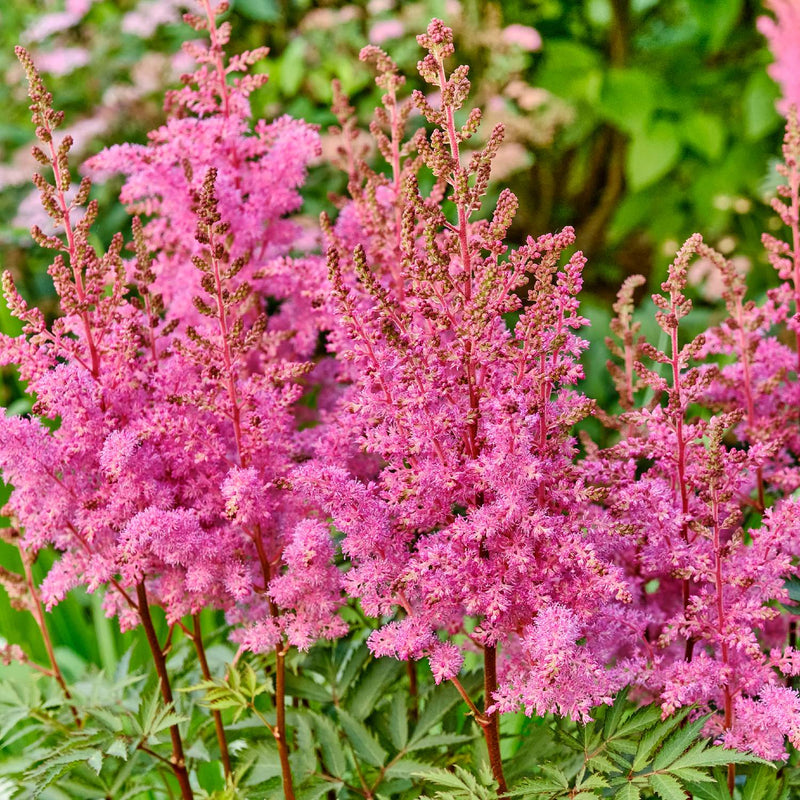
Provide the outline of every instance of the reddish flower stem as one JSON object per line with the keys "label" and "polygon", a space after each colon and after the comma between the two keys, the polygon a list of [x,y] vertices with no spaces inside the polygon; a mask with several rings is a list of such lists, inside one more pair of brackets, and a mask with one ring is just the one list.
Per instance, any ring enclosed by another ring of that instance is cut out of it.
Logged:
{"label": "reddish flower stem", "polygon": [[[144,582],[139,582],[136,587],[138,603],[138,611],[148,642],[159,679],[160,689],[164,703],[169,706],[175,705],[164,654],[157,637],[150,612]],[[190,785],[181,736],[179,728],[177,724],[170,726],[170,734],[172,745],[172,755],[170,765],[180,788],[182,800],[193,800],[194,795]]]}
{"label": "reddish flower stem", "polygon": [[69,704],[70,711],[77,725],[81,726],[81,718],[76,708],[72,702],[72,696],[56,659],[52,642],[46,622],[44,611],[32,573],[32,565],[29,555],[19,547],[20,556],[22,561],[26,582],[31,599],[31,612],[40,630],[50,665],[50,672],[57,682]]}

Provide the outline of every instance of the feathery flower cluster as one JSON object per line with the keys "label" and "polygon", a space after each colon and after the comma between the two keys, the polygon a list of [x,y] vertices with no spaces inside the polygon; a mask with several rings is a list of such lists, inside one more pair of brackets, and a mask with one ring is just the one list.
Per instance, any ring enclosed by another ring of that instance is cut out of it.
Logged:
{"label": "feathery flower cluster", "polygon": [[765,16],[759,17],[757,23],[759,31],[767,38],[775,59],[774,63],[768,67],[769,74],[781,87],[782,97],[778,105],[782,114],[788,115],[791,106],[800,107],[800,41],[797,32],[800,27],[800,2],[796,0],[767,0],[766,7],[775,14],[775,18]]}
{"label": "feathery flower cluster", "polygon": [[[587,459],[596,481],[607,488],[605,506],[625,545],[619,556],[626,569],[634,603],[625,613],[639,640],[621,650],[632,681],[659,699],[665,714],[690,703],[721,713],[711,726],[725,743],[774,759],[784,757],[784,735],[799,743],[798,695],[782,685],[782,674],[793,674],[794,647],[782,648],[786,634],[776,602],[787,601],[786,577],[798,574],[800,510],[792,494],[800,484],[797,465],[798,356],[778,334],[783,326],[796,331],[796,252],[773,237],[764,237],[768,252],[784,283],[769,293],[763,305],[744,301],[745,284],[733,265],[694,234],[680,250],[654,303],[668,349],[662,351],[644,340],[632,318],[632,293],[644,279],[630,278],[619,294],[612,349],[625,366],[613,366],[623,411],[616,422],[622,436],[618,444]],[[708,259],[721,273],[728,316],[718,325],[688,342],[682,340],[680,322],[693,307],[686,293],[687,268],[694,255]],[[797,121],[790,119],[784,148],[787,203],[775,206],[797,240]],[[779,704],[766,702],[778,692],[789,698]]]}
{"label": "feathery flower cluster", "polygon": [[[429,658],[437,681],[457,678],[464,648],[481,650],[493,665],[498,646],[509,658],[501,667],[499,687],[488,685],[490,713],[524,707],[529,713],[555,711],[578,718],[611,694],[615,683],[589,633],[605,604],[626,599],[627,590],[613,566],[602,555],[606,531],[589,511],[591,496],[573,462],[576,450],[570,428],[589,412],[590,403],[573,388],[583,373],[578,360],[586,345],[577,332],[586,324],[576,302],[585,258],[577,252],[561,267],[561,254],[575,242],[572,229],[533,239],[511,253],[503,241],[517,209],[517,197],[505,189],[488,220],[474,220],[486,192],[492,160],[503,137],[502,126],[492,131],[485,146],[464,157],[463,146],[479,128],[480,112],[472,110],[461,128],[454,123],[470,89],[465,65],[448,74],[444,63],[453,52],[452,32],[436,19],[418,40],[428,54],[419,63],[420,74],[442,98],[438,106],[418,92],[411,99],[434,130],[428,137],[421,128],[406,142],[402,136],[411,108],[397,97],[402,80],[389,56],[373,45],[361,57],[376,64],[384,98],[371,129],[392,171],[390,178],[370,170],[358,158],[345,103],[338,102],[345,154],[350,157],[350,199],[333,227],[326,221],[334,310],[341,322],[330,338],[337,353],[355,367],[355,390],[349,399],[355,436],[385,464],[373,482],[364,483],[331,471],[321,480],[335,524],[344,532],[343,550],[352,563],[345,585],[370,615],[401,614],[369,637],[373,653],[405,659]],[[424,165],[436,178],[431,192],[422,192],[417,176]],[[560,654],[571,651],[583,668],[567,669]]]}
{"label": "feathery flower cluster", "polygon": [[[300,299],[290,312],[299,334],[269,314],[267,295],[253,291],[255,265],[272,275],[275,304],[301,297],[295,277],[288,285],[275,276],[303,268],[284,256],[298,230],[282,216],[299,205],[298,186],[316,144],[316,133],[301,122],[256,123],[256,135],[247,135],[246,93],[255,83],[242,77],[233,87],[223,86],[221,35],[206,3],[207,19],[191,18],[196,28],[209,27],[212,46],[191,45],[200,65],[191,86],[178,93],[172,106],[182,111],[144,147],[120,146],[95,158],[95,165],[124,167],[130,178],[123,195],[151,218],[145,225],[133,219],[135,260],[122,260],[123,237],[116,236],[108,253],[98,258],[88,238],[98,210],[93,200],[79,224],[71,220],[90,195],[90,179],[84,177],[77,198],[67,202],[69,138],[57,144],[55,132],[61,120],[25,52],[19,52],[30,78],[36,131],[45,148],[36,148],[37,159],[54,170],[53,184],[37,175],[43,203],[67,241],[33,230],[40,244],[60,251],[50,270],[65,314],[48,329],[41,314],[16,294],[8,274],[4,279],[13,310],[26,324],[25,337],[3,340],[3,363],[17,363],[37,398],[35,410],[41,417],[61,420],[54,432],[36,418],[3,418],[3,475],[15,487],[9,506],[32,551],[51,544],[65,553],[43,585],[44,598],[50,607],[80,582],[92,589],[112,583],[105,602],[125,628],[139,621],[131,590],[144,582],[153,601],[163,605],[171,623],[210,604],[228,611],[233,620],[258,620],[278,614],[269,583],[283,571],[283,546],[301,549],[304,533],[315,556],[302,563],[302,602],[315,610],[310,628],[289,605],[271,641],[249,642],[259,650],[274,646],[283,633],[303,647],[322,633],[337,635],[343,626],[333,613],[338,604],[338,572],[329,565],[331,549],[320,546],[318,529],[301,524],[307,514],[301,497],[289,487],[289,472],[307,449],[296,431],[293,409],[311,365],[304,360],[316,339],[317,323]],[[236,68],[246,67],[259,53],[238,58]],[[282,576],[281,597],[294,596]]]}

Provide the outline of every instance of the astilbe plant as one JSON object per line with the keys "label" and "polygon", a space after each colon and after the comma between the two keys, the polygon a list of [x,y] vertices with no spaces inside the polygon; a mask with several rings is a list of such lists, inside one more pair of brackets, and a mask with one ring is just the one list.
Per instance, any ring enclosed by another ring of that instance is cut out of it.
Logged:
{"label": "astilbe plant", "polygon": [[[733,264],[694,235],[681,248],[654,302],[666,347],[663,351],[646,342],[632,318],[632,295],[641,278],[629,278],[619,295],[612,348],[622,363],[612,367],[620,393],[619,443],[587,459],[596,481],[607,488],[605,505],[625,545],[622,554],[634,603],[623,613],[637,638],[619,654],[633,684],[659,701],[665,714],[690,704],[719,714],[707,726],[727,745],[771,759],[785,758],[785,736],[797,747],[800,728],[800,698],[785,677],[797,674],[798,658],[792,642],[784,648],[787,630],[777,603],[788,601],[786,579],[798,574],[800,511],[792,494],[798,486],[797,449],[798,354],[786,343],[796,329],[797,157],[797,121],[788,122],[785,146],[788,206],[778,202],[775,207],[792,232],[794,248],[768,236],[764,244],[784,283],[769,292],[761,305],[745,300],[746,286]],[[687,342],[680,324],[693,308],[687,293],[687,268],[694,257],[706,258],[721,274],[728,317]],[[733,792],[734,770],[730,766],[728,784]]]}
{"label": "astilbe plant", "polygon": [[[402,141],[409,110],[397,96],[403,81],[390,58],[375,46],[363,50],[362,58],[376,63],[385,96],[371,129],[391,168],[391,178],[370,171],[358,158],[345,103],[338,104],[350,167],[350,199],[334,226],[325,221],[336,327],[330,339],[341,358],[357,367],[350,402],[352,432],[383,464],[374,481],[364,482],[329,468],[319,477],[320,491],[343,538],[342,549],[351,562],[346,587],[370,616],[393,617],[369,637],[372,652],[405,660],[428,657],[435,681],[454,681],[484,732],[496,781],[505,790],[498,740],[498,712],[523,708],[527,714],[553,712],[585,719],[592,704],[609,700],[615,688],[614,673],[605,670],[606,642],[594,633],[606,605],[627,599],[627,589],[616,569],[601,555],[606,529],[589,510],[592,495],[574,464],[573,425],[590,411],[590,402],[573,388],[583,373],[578,359],[585,347],[577,298],[585,259],[577,252],[561,267],[561,256],[575,242],[572,229],[539,237],[510,252],[503,242],[518,205],[514,194],[503,190],[488,220],[475,219],[486,194],[492,160],[503,137],[502,127],[494,128],[484,147],[465,157],[463,145],[477,130],[481,113],[473,109],[461,127],[455,121],[470,91],[466,65],[447,73],[445,62],[453,54],[452,31],[436,19],[418,41],[427,52],[418,70],[440,97],[439,104],[417,92],[412,99],[433,130]],[[481,712],[457,680],[465,650],[478,651],[484,660],[484,707]],[[424,166],[435,176],[432,190],[422,191],[418,177]]]}
{"label": "astilbe plant", "polygon": [[[123,260],[123,234],[116,234],[107,253],[98,255],[90,238],[98,203],[88,202],[91,180],[84,177],[76,199],[68,201],[70,139],[57,139],[61,118],[25,50],[17,50],[29,79],[34,123],[41,144],[33,152],[49,173],[36,176],[44,206],[62,235],[48,236],[34,228],[34,239],[58,253],[50,269],[63,315],[50,324],[17,293],[8,272],[3,279],[9,309],[25,324],[23,335],[0,342],[2,364],[15,364],[35,398],[34,417],[0,417],[0,468],[13,489],[6,511],[16,526],[34,614],[42,619],[39,594],[49,609],[76,586],[106,591],[104,605],[124,629],[143,626],[167,706],[174,701],[164,655],[170,643],[158,641],[149,606],[162,607],[171,631],[179,626],[195,645],[205,679],[210,678],[197,614],[206,606],[224,610],[244,650],[275,652],[275,736],[281,763],[285,796],[293,797],[284,704],[285,656],[291,645],[306,649],[320,637],[336,638],[346,627],[336,613],[341,603],[340,573],[332,563],[334,550],[329,531],[291,481],[298,462],[308,459],[313,438],[325,431],[299,432],[295,406],[303,393],[318,329],[297,274],[313,274],[313,259],[294,264],[286,255],[300,231],[282,215],[297,208],[307,158],[316,151],[316,132],[300,122],[255,123],[256,135],[248,134],[246,96],[252,80],[227,86],[220,42],[228,35],[216,28],[214,11],[204,2],[205,19],[191,18],[196,28],[209,28],[211,47],[191,46],[201,65],[193,79],[199,88],[178,93],[183,112],[142,151],[122,147],[97,158],[105,168],[125,168],[130,177],[125,196],[150,217],[146,223],[133,219],[135,260]],[[193,796],[179,726],[173,724],[171,765],[184,798]],[[40,588],[34,585],[27,566],[45,546],[61,554]],[[291,306],[291,328],[280,312],[270,316],[267,295],[254,292],[254,282],[268,280],[276,302]],[[220,714],[214,711],[221,758],[228,774],[230,765]],[[213,144],[215,165],[208,164],[206,147]],[[235,62],[241,68],[254,59],[246,55]],[[191,296],[191,313],[179,285]]]}

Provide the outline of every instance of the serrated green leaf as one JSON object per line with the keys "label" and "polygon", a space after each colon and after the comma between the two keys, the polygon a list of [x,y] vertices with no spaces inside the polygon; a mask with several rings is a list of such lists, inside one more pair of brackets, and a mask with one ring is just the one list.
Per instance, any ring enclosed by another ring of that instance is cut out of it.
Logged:
{"label": "serrated green leaf", "polygon": [[760,765],[749,772],[747,776],[742,795],[742,800],[776,800],[781,789],[781,782],[776,771],[773,766]]}
{"label": "serrated green leaf", "polygon": [[429,766],[423,763],[410,758],[402,758],[394,763],[386,769],[385,776],[388,779],[411,779],[417,776]]}
{"label": "serrated green leaf", "polygon": [[685,755],[673,762],[672,769],[685,767],[706,768],[734,763],[740,764],[751,763],[769,763],[750,753],[746,753],[717,746],[708,747],[706,742],[697,742]]}
{"label": "serrated green leaf", "polygon": [[369,730],[359,721],[343,708],[338,708],[337,712],[343,729],[357,756],[373,766],[382,767],[385,763],[388,754]]}
{"label": "serrated green leaf", "polygon": [[332,702],[331,694],[326,688],[307,677],[297,675],[287,671],[285,683],[286,689],[286,693],[291,696],[327,704]]}
{"label": "serrated green leaf", "polygon": [[651,787],[662,800],[687,800],[687,794],[683,789],[679,781],[670,775],[650,775],[648,781]]}
{"label": "serrated green leaf", "polygon": [[317,761],[315,750],[315,742],[310,723],[306,715],[295,715],[293,718],[295,735],[297,742],[297,748],[293,754],[294,760],[294,772],[302,779],[311,775],[315,772]]}
{"label": "serrated green leaf", "polygon": [[128,747],[125,740],[117,738],[113,740],[106,750],[106,755],[117,757],[127,761],[128,757]]}
{"label": "serrated green leaf", "polygon": [[630,782],[628,782],[621,787],[614,796],[614,800],[640,800],[641,796],[640,790],[637,786]]}
{"label": "serrated green leaf", "polygon": [[463,734],[435,734],[426,736],[421,739],[409,743],[406,749],[407,752],[437,747],[444,745],[448,745],[459,744],[475,738],[473,735]]}
{"label": "serrated green leaf", "polygon": [[364,672],[355,689],[348,694],[347,710],[357,719],[363,720],[370,714],[388,686],[396,681],[402,667],[396,660],[385,658],[381,658],[372,662]]}
{"label": "serrated green leaf", "polygon": [[609,785],[607,779],[601,775],[595,774],[590,774],[584,779],[577,782],[575,788],[580,789],[594,789],[607,788]]}
{"label": "serrated green leaf", "polygon": [[586,761],[587,765],[594,771],[607,774],[619,771],[619,767],[605,756],[601,754],[599,754]]}
{"label": "serrated green leaf", "polygon": [[390,738],[394,747],[398,750],[403,750],[408,741],[408,709],[405,694],[399,691],[393,698],[390,706],[388,722],[388,727]]}
{"label": "serrated green leaf", "polygon": [[339,789],[343,784],[341,783],[327,781],[316,777],[312,777],[300,785],[297,790],[297,794],[298,800],[315,800],[326,795],[329,791]]}
{"label": "serrated green leaf", "polygon": [[322,754],[323,762],[332,777],[340,777],[344,776],[347,766],[346,756],[341,744],[338,733],[331,719],[321,714],[315,713],[313,715],[315,735]]}
{"label": "serrated green leaf", "polygon": [[88,765],[99,775],[103,765],[104,755],[102,751],[98,750],[94,750],[87,760]]}
{"label": "serrated green leaf", "polygon": [[619,692],[611,706],[605,708],[603,723],[603,735],[606,740],[611,739],[618,727],[625,717],[625,714],[630,712],[630,707],[627,700],[628,694],[627,687]]}
{"label": "serrated green leaf", "polygon": [[655,705],[649,705],[637,711],[628,718],[621,724],[617,733],[617,737],[628,737],[634,734],[639,733],[651,727],[660,721],[661,717],[660,709]]}
{"label": "serrated green leaf", "polygon": [[652,729],[646,732],[640,742],[631,768],[635,772],[639,772],[646,766],[661,742],[682,722],[689,712],[689,708],[684,708],[674,715],[661,722]]}
{"label": "serrated green leaf", "polygon": [[[687,748],[697,741],[706,722],[706,717],[701,717],[679,729],[666,738],[654,760],[652,769],[658,771],[666,768],[684,754]],[[697,766],[689,764],[683,766]]]}
{"label": "serrated green leaf", "polygon": [[[411,736],[410,741],[415,742],[427,734],[433,726],[439,722],[451,709],[461,701],[461,697],[453,686],[449,684],[440,686],[432,690],[426,702]],[[465,678],[462,683],[469,693],[472,689],[475,682]]]}

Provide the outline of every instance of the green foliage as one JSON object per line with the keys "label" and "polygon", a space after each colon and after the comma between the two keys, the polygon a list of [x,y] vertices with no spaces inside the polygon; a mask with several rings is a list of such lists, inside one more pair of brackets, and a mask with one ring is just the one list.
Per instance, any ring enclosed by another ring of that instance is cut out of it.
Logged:
{"label": "green foliage", "polygon": [[732,751],[712,744],[701,736],[708,717],[691,718],[691,709],[687,708],[663,720],[658,706],[651,705],[639,708],[631,704],[623,692],[612,706],[594,709],[592,722],[573,731],[560,727],[557,731],[558,740],[579,756],[572,761],[542,766],[540,775],[522,782],[510,792],[510,796],[538,800],[596,800],[603,797],[612,797],[616,800],[637,800],[656,797],[662,800],[685,800],[688,792],[696,797],[697,787],[709,784],[717,787],[719,783],[715,770],[724,765],[766,764],[753,755]]}

